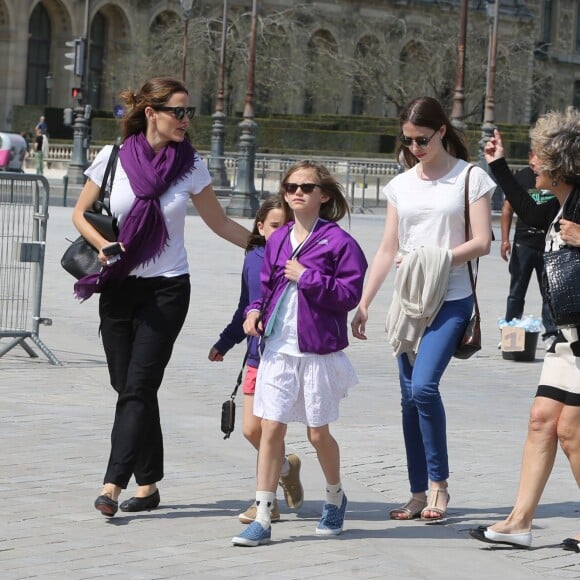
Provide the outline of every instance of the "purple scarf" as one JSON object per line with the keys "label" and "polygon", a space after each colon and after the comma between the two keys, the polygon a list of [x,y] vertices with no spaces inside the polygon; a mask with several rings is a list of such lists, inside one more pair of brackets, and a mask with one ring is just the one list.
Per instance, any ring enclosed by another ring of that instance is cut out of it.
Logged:
{"label": "purple scarf", "polygon": [[161,209],[159,198],[174,183],[191,171],[194,165],[195,150],[189,141],[171,142],[158,152],[154,152],[143,133],[139,133],[126,138],[119,152],[119,157],[135,196],[135,200],[121,226],[118,238],[125,248],[120,260],[109,266],[102,268],[100,273],[88,275],[77,281],[74,287],[76,297],[85,300],[96,292],[100,292],[107,280],[121,280],[127,277],[132,270],[139,265],[155,259],[161,254],[168,240],[167,228]]}

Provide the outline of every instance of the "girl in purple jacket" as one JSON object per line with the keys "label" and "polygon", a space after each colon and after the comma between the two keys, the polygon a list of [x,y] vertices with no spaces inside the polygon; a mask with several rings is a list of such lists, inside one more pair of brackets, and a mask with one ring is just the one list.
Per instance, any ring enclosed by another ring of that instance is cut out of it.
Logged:
{"label": "girl in purple jacket", "polygon": [[301,161],[290,168],[282,180],[280,191],[287,214],[293,213],[294,220],[274,232],[267,244],[261,273],[262,297],[248,306],[244,329],[251,336],[261,335],[265,343],[258,373],[253,413],[261,419],[262,430],[258,467],[256,499],[257,513],[255,521],[232,540],[234,545],[253,546],[268,543],[271,538],[271,509],[280,475],[287,424],[291,421],[305,423],[309,440],[315,449],[326,480],[326,495],[321,519],[316,528],[317,535],[336,535],[342,532],[347,500],[341,486],[339,446],[329,431],[329,423],[337,419],[340,401],[358,381],[355,372],[343,350],[348,344],[347,315],[360,301],[367,262],[357,242],[336,223],[350,212],[341,187],[324,166],[311,161]]}
{"label": "girl in purple jacket", "polygon": [[[231,321],[221,333],[219,339],[210,350],[208,357],[210,361],[222,361],[229,350],[247,338],[247,354],[246,371],[242,387],[244,395],[242,422],[243,435],[258,452],[261,436],[261,420],[253,414],[253,405],[257,372],[260,360],[259,337],[246,335],[243,328],[244,313],[250,303],[258,299],[261,295],[260,274],[264,256],[266,242],[274,231],[288,221],[280,195],[272,195],[264,201],[256,213],[253,229],[248,241],[242,274],[242,282],[239,302]],[[290,509],[297,510],[303,505],[303,488],[300,481],[301,460],[296,454],[290,454],[286,457],[283,453],[283,462],[279,484],[283,490],[286,503]],[[238,516],[241,522],[246,524],[255,521],[257,508],[255,502]],[[271,521],[280,521],[280,512],[276,500],[273,501]]]}

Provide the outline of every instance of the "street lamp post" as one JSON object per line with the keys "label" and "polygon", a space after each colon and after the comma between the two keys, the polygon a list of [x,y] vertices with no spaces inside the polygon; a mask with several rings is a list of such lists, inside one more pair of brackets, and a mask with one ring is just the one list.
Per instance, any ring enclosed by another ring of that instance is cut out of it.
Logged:
{"label": "street lamp post", "polygon": [[256,128],[254,109],[255,68],[256,50],[257,6],[257,0],[253,0],[252,9],[251,26],[249,50],[249,59],[247,75],[247,86],[243,120],[239,125],[241,131],[238,155],[238,168],[235,186],[226,209],[227,215],[250,217],[256,214],[259,203],[254,182],[254,174],[256,142],[255,134]]}
{"label": "street lamp post", "polygon": [[81,92],[76,98],[76,103],[73,109],[73,147],[66,176],[69,183],[76,185],[83,185],[86,180],[84,172],[89,165],[88,160],[88,151],[90,144],[90,134],[89,130],[92,111],[91,105],[86,103],[89,95],[90,59],[90,0],[85,0],[84,27],[84,35],[82,39],[83,50],[80,56],[82,60],[81,73]]}
{"label": "street lamp post", "polygon": [[88,126],[91,116],[91,106],[78,104],[73,109],[74,118],[73,127],[73,146],[70,160],[67,172],[67,178],[71,184],[82,185],[85,183],[86,179],[84,172],[89,165],[87,152],[89,147],[89,141]]}
{"label": "street lamp post", "polygon": [[186,79],[187,51],[188,45],[188,33],[189,21],[193,14],[193,7],[195,0],[180,0],[180,3],[182,11],[182,15],[184,22],[183,42],[182,53],[181,80],[185,85]]}
{"label": "street lamp post", "polygon": [[464,102],[465,66],[466,42],[467,19],[468,9],[468,0],[461,0],[460,22],[460,26],[458,38],[457,55],[458,55],[456,79],[451,117],[452,124],[459,129],[463,130],[466,127],[463,121],[464,113]]}
{"label": "street lamp post", "polygon": [[480,143],[480,163],[485,166],[484,148],[486,143],[493,135],[494,126],[495,98],[495,80],[496,66],[497,44],[497,34],[499,10],[499,4],[500,0],[487,0],[487,12],[489,27],[489,32],[488,55],[486,81],[486,88],[484,108],[484,117],[482,127],[482,133]]}
{"label": "street lamp post", "polygon": [[226,54],[227,26],[227,21],[228,1],[224,0],[223,5],[222,32],[220,54],[220,60],[218,72],[218,82],[215,111],[212,116],[211,155],[208,161],[208,167],[212,178],[212,182],[216,193],[226,190],[229,196],[230,190],[230,184],[227,175],[224,159],[225,121],[226,115],[224,111],[225,58]]}
{"label": "street lamp post", "polygon": [[[500,0],[487,0],[486,8],[489,26],[488,60],[487,64],[486,87],[484,110],[484,117],[482,127],[481,139],[479,142],[479,158],[480,166],[489,172],[489,169],[485,159],[484,149],[486,144],[492,136],[495,128],[495,87],[497,44],[497,34],[499,15],[499,6]],[[503,193],[498,187],[492,196],[492,209],[500,209],[502,205]]]}

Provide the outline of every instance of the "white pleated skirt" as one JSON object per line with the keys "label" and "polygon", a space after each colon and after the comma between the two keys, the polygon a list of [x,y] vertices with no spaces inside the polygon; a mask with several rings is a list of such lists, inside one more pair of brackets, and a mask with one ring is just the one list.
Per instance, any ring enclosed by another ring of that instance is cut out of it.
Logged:
{"label": "white pleated skirt", "polygon": [[274,352],[266,347],[259,365],[255,391],[253,412],[255,416],[284,423],[299,422],[311,427],[319,427],[330,423],[338,419],[340,401],[347,396],[349,388],[358,384],[358,377],[347,355],[342,351],[325,355],[314,354],[298,357]]}

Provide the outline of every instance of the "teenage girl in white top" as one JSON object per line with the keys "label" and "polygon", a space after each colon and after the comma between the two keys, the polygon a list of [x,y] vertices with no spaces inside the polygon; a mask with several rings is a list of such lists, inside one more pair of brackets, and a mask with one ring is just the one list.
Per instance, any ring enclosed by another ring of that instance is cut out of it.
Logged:
{"label": "teenage girl in white top", "polygon": [[445,518],[449,499],[447,484],[449,474],[445,412],[439,389],[439,383],[472,314],[473,298],[466,262],[489,253],[491,238],[490,196],[496,185],[483,170],[475,166],[469,176],[469,211],[471,226],[471,239],[466,242],[464,227],[464,187],[468,167],[468,151],[460,133],[453,127],[438,101],[428,97],[420,97],[407,104],[400,117],[400,142],[396,155],[402,151],[408,170],[394,178],[385,188],[388,204],[384,234],[372,264],[360,304],[351,324],[354,337],[364,340],[369,307],[395,261],[399,264],[404,255],[421,246],[430,246],[452,250],[452,264],[445,300],[439,312],[422,336],[413,365],[406,353],[397,357],[402,397],[402,418],[411,494],[410,501],[390,512],[391,519],[404,520],[418,518],[430,521],[439,521]]}

